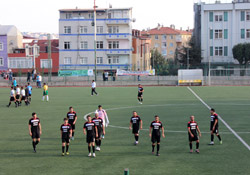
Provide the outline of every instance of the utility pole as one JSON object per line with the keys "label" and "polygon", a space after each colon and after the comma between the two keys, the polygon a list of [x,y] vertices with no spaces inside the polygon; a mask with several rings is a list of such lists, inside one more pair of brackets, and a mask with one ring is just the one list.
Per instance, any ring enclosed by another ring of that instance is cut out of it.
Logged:
{"label": "utility pole", "polygon": [[95,66],[95,81],[97,81],[97,61],[96,46],[96,42],[97,44],[96,39],[96,29],[97,31],[96,27],[97,29],[96,22],[96,0],[94,0],[94,52]]}
{"label": "utility pole", "polygon": [[51,82],[52,70],[52,63],[51,48],[51,35],[49,34],[47,35],[48,45],[48,51],[47,49],[48,53],[48,60],[49,62],[48,67],[49,65],[48,70],[48,81]]}
{"label": "utility pole", "polygon": [[189,69],[189,48],[187,48],[187,69]]}

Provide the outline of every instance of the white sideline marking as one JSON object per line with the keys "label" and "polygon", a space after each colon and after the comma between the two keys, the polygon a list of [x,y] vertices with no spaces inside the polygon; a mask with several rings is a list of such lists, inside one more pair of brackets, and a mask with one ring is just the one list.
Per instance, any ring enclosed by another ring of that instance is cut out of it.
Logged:
{"label": "white sideline marking", "polygon": [[[241,141],[244,146],[245,144],[245,146],[250,152],[250,146],[236,133],[222,118],[222,116],[221,118],[219,114],[218,113],[218,117],[221,121],[234,135]],[[187,87],[192,94],[198,99],[199,99],[202,104],[203,102],[203,106],[204,104],[210,111],[211,107],[204,102],[190,87]]]}
{"label": "white sideline marking", "polygon": [[[106,109],[106,111],[114,110],[125,109],[129,109],[139,107],[148,107],[153,106],[151,107],[160,106],[177,106],[177,105],[171,104],[164,104],[166,105],[160,104],[162,105],[149,105],[137,106],[133,106],[114,108]],[[165,130],[165,132],[172,133],[187,133],[187,131],[177,131],[169,130]],[[125,127],[119,126],[109,125],[109,127],[117,128],[121,129],[125,129],[128,130],[129,128],[130,127]],[[91,112],[85,115],[84,116],[84,120],[88,121],[87,120],[87,116],[95,113],[95,111],[93,112]],[[250,132],[239,132],[237,133],[244,134],[250,134]],[[233,134],[230,132],[221,132],[219,133],[228,134]],[[210,132],[209,132],[203,132],[201,133],[210,134]],[[195,105],[193,104],[182,104],[183,105]],[[149,129],[143,129],[141,130],[148,131],[149,131]],[[179,105],[180,105],[179,103],[178,106]]]}

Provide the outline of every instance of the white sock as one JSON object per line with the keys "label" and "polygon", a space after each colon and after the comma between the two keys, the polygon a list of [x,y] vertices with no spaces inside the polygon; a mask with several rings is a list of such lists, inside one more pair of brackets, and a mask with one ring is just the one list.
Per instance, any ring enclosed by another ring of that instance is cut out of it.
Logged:
{"label": "white sock", "polygon": [[42,99],[44,102],[45,97],[44,95]]}
{"label": "white sock", "polygon": [[47,94],[47,101],[49,101],[49,96]]}

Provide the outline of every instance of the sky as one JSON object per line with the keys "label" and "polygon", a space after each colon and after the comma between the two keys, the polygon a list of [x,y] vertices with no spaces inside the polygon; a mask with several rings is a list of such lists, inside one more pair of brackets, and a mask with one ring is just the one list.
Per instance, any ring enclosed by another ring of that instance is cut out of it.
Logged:
{"label": "sky", "polygon": [[[0,7],[0,25],[14,25],[22,32],[39,32],[58,33],[59,9],[84,8],[93,8],[94,0],[1,0]],[[133,7],[133,16],[136,20],[136,22],[132,24],[134,29],[140,29],[155,28],[158,23],[165,26],[169,26],[172,24],[174,24],[178,30],[182,27],[182,29],[193,28],[193,3],[200,0],[96,0],[96,3],[99,8],[107,8],[111,3],[114,8],[129,7]],[[210,2],[214,2],[214,0],[203,0],[209,3]],[[231,0],[221,0],[227,2],[231,2]]]}

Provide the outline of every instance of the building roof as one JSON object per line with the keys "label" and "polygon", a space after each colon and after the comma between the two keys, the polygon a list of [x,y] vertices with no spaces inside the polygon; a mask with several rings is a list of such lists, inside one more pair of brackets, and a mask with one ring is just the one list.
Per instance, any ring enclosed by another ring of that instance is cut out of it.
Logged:
{"label": "building roof", "polygon": [[[47,51],[48,44],[48,40],[33,40],[29,45],[31,46],[35,44],[38,44],[36,45],[40,46],[40,52],[42,53],[46,53]],[[57,39],[53,39],[55,40],[51,40],[51,51],[52,53],[57,52],[59,52],[59,40]]]}
{"label": "building roof", "polygon": [[169,27],[161,27],[157,28],[151,29],[147,31],[142,31],[142,35],[165,35],[163,34],[168,35],[180,35],[178,34],[187,35],[191,35],[192,33],[187,31],[179,30]]}
{"label": "building roof", "polygon": [[[85,9],[79,9],[75,8],[77,9],[59,9],[60,12],[85,12],[94,11],[94,9],[93,8]],[[130,10],[133,8],[97,8],[96,11],[99,12],[103,12],[107,10]]]}

